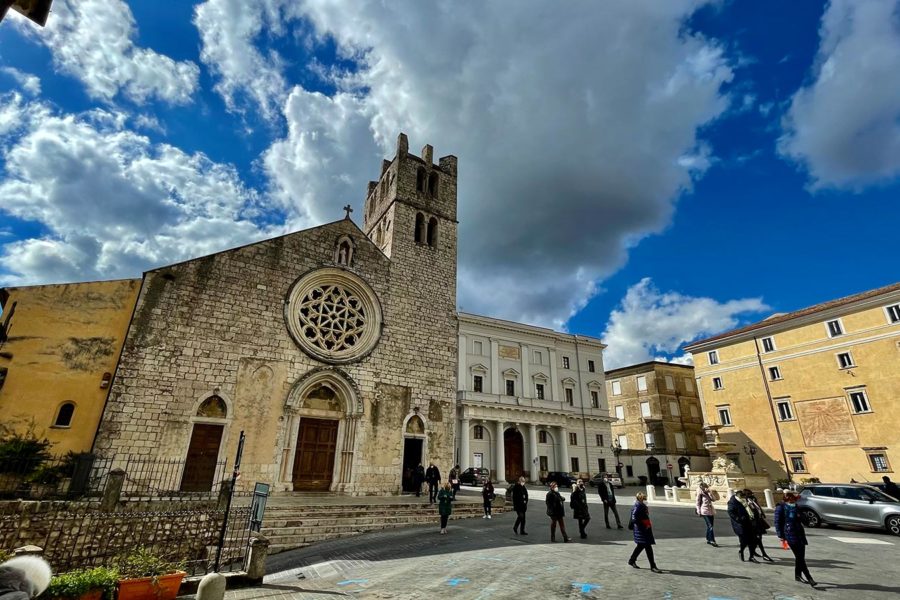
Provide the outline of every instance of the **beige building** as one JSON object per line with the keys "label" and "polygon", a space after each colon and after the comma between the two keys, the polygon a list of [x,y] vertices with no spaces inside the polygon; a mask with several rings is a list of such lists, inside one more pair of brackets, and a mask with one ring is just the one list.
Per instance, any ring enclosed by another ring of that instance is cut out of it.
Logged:
{"label": "beige building", "polygon": [[676,478],[684,475],[686,469],[704,471],[710,468],[709,456],[703,445],[705,440],[701,407],[694,380],[694,369],[690,366],[654,361],[610,370],[605,373],[612,417],[612,441],[621,466],[617,469],[626,482],[637,483],[642,476],[652,483],[674,484]]}
{"label": "beige building", "polygon": [[558,471],[593,474],[611,467],[613,457],[610,448],[609,410],[603,383],[603,345],[600,340],[487,317],[461,313],[459,317],[458,417],[457,460],[462,468],[473,467],[489,468],[495,480],[514,481],[522,474],[532,481],[538,481],[541,472]]}
{"label": "beige building", "polygon": [[32,434],[53,444],[49,450],[55,455],[90,451],[140,287],[140,280],[126,280],[17,287],[0,289],[0,429],[0,436],[11,433]]}
{"label": "beige building", "polygon": [[[745,471],[765,470],[774,478],[791,477],[795,480],[817,477],[823,481],[872,481],[892,472],[900,458],[900,318],[900,284],[895,284],[785,314],[774,315],[760,322],[696,342],[685,349],[693,354],[696,373],[707,422],[722,425],[721,439],[736,443],[735,457]],[[759,449],[754,457],[746,453],[744,449]]]}

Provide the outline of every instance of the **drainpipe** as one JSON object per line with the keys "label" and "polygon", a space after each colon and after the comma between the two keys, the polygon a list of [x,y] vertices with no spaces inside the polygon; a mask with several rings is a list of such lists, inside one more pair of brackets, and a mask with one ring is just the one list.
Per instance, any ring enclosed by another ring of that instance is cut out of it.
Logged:
{"label": "drainpipe", "polygon": [[761,355],[758,338],[754,336],[754,342],[756,353],[757,361],[764,387],[768,400],[769,407],[783,460],[784,460],[785,470],[788,480],[792,480],[792,474],[790,468],[790,464],[787,457],[781,433],[776,414],[774,403],[769,386],[762,360]]}
{"label": "drainpipe", "polygon": [[588,444],[588,439],[586,425],[586,419],[584,403],[582,379],[582,374],[579,351],[578,339],[578,335],[574,335],[574,339],[576,354],[576,363],[578,367],[577,371],[578,375],[579,397],[581,407],[583,430],[583,434],[585,450],[585,466],[587,470],[586,472],[590,473],[590,466]]}

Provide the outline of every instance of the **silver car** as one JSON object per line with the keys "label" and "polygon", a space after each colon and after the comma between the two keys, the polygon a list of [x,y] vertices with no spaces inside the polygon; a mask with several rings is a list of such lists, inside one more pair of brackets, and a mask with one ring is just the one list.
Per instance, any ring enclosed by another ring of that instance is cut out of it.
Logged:
{"label": "silver car", "polygon": [[831,525],[851,525],[864,527],[883,528],[896,535],[900,535],[900,501],[871,486],[858,484],[808,484],[801,489],[798,505],[805,524],[812,527],[817,527],[824,523]]}

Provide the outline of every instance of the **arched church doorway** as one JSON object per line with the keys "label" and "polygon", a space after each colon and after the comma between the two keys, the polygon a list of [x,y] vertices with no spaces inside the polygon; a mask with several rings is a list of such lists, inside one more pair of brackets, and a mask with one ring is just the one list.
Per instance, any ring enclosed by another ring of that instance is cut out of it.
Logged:
{"label": "arched church doorway", "polygon": [[504,430],[505,473],[507,481],[515,481],[525,473],[524,466],[524,441],[521,432],[514,428]]}
{"label": "arched church doorway", "polygon": [[416,470],[424,461],[424,452],[425,430],[424,423],[419,415],[413,415],[407,420],[404,431],[404,448],[402,466],[402,488],[404,492],[412,493],[417,491],[417,487],[421,489],[422,482],[417,478]]}
{"label": "arched church doorway", "polygon": [[648,471],[649,482],[654,485],[658,483],[660,468],[660,463],[658,459],[652,456],[646,460],[647,471]]}
{"label": "arched church doorway", "polygon": [[[318,418],[302,416],[299,423],[296,450],[294,460],[292,478],[294,490],[307,490],[326,491],[330,489],[333,478],[339,423],[338,418]],[[328,412],[341,413],[341,404],[335,391],[329,386],[322,384],[311,389],[304,399],[303,404],[305,408],[314,410],[325,416]]]}
{"label": "arched church doorway", "polygon": [[212,395],[203,401],[196,412],[195,419],[200,419],[207,422],[194,422],[179,489],[184,492],[211,492],[215,479],[221,442],[223,436],[225,420],[227,416],[227,408],[223,399],[216,395]]}

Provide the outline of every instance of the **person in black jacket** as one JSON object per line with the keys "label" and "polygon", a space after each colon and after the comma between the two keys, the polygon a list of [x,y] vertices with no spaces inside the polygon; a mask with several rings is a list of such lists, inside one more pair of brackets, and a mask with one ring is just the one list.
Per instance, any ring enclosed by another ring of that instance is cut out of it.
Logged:
{"label": "person in black jacket", "polygon": [[550,488],[546,496],[547,515],[551,520],[551,542],[556,542],[556,529],[558,525],[563,537],[564,542],[567,543],[571,541],[566,532],[564,520],[565,513],[564,506],[565,499],[561,496],[557,490],[557,483],[554,481],[549,484]]}
{"label": "person in black jacket", "polygon": [[727,509],[731,522],[733,530],[740,542],[739,556],[741,561],[745,561],[744,552],[748,547],[750,551],[749,562],[759,563],[756,559],[756,527],[748,500],[745,498],[743,490],[737,490],[727,504]]}
{"label": "person in black jacket", "polygon": [[581,539],[586,539],[587,535],[585,529],[590,519],[589,511],[586,493],[583,480],[578,478],[571,494],[570,501],[574,518],[577,520]]}
{"label": "person in black jacket", "polygon": [[895,499],[900,500],[900,487],[887,476],[883,476],[882,478],[884,485],[884,492]]}
{"label": "person in black jacket", "polygon": [[435,502],[437,497],[438,489],[440,482],[440,472],[433,462],[431,462],[429,467],[425,472],[425,479],[429,487],[429,502],[430,504]]}
{"label": "person in black jacket", "polygon": [[491,510],[494,497],[494,487],[490,478],[487,478],[482,489],[483,503],[484,513],[483,518],[488,519],[492,519]]}
{"label": "person in black jacket", "polygon": [[610,476],[606,475],[599,483],[598,488],[599,494],[604,507],[604,516],[607,529],[611,529],[609,521],[609,514],[610,510],[614,514],[618,530],[623,528],[617,511],[615,491]]}
{"label": "person in black jacket", "polygon": [[775,529],[779,539],[787,542],[795,557],[795,580],[815,587],[816,583],[810,573],[805,560],[806,548],[808,543],[799,510],[796,505],[798,497],[794,492],[784,492],[783,502],[777,505],[774,514]]}
{"label": "person in black jacket", "polygon": [[413,475],[413,484],[415,488],[417,498],[420,497],[422,485],[425,479],[425,470],[421,462],[415,469]]}
{"label": "person in black jacket", "polygon": [[528,535],[525,531],[526,515],[528,500],[528,492],[525,484],[526,482],[525,477],[520,477],[515,485],[513,486],[512,497],[513,506],[517,516],[513,529],[514,533],[524,535]]}

